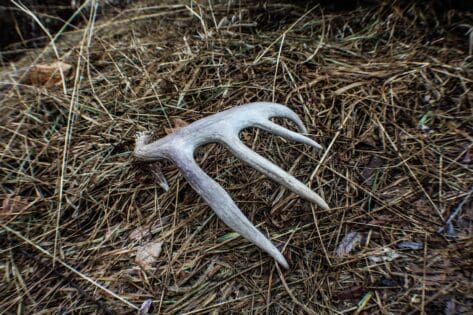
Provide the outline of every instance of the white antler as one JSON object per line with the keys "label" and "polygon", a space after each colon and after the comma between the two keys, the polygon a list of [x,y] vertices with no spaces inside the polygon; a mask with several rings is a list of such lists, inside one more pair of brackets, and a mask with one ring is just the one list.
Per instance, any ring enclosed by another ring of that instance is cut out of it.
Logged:
{"label": "white antler", "polygon": [[[227,148],[238,158],[254,168],[305,199],[318,205],[324,209],[329,209],[328,205],[321,197],[295,178],[263,157],[254,152],[240,141],[239,134],[242,129],[249,127],[257,127],[287,139],[297,141],[311,146],[317,149],[321,149],[320,145],[307,137],[282,127],[270,121],[271,117],[282,117],[287,118],[294,122],[301,133],[308,133],[296,113],[281,104],[258,102],[240,106],[206,117],[176,131],[170,135],[148,144],[150,134],[144,133],[138,134],[134,155],[139,159],[151,161],[165,158],[172,160],[192,187],[216,213],[220,219],[236,232],[265,251],[284,267],[288,269],[288,263],[279,251],[244,215],[236,205],[226,191],[203,171],[195,161],[193,156],[195,149],[201,145],[211,142],[221,143]],[[165,182],[160,184],[165,189],[167,185]]]}

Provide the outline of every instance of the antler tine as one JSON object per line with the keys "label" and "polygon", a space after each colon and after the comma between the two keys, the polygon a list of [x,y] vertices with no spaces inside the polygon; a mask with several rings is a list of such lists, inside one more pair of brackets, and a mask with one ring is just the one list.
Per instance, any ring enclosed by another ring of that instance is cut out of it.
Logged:
{"label": "antler tine", "polygon": [[265,251],[284,267],[288,268],[288,263],[278,250],[243,214],[223,188],[200,169],[193,157],[194,151],[200,145],[211,142],[218,142],[223,144],[238,158],[279,183],[305,199],[315,203],[325,209],[329,208],[325,201],[301,182],[268,160],[254,152],[239,140],[239,132],[244,128],[255,126],[282,137],[309,145],[317,149],[321,149],[320,145],[309,138],[271,122],[270,117],[282,117],[287,118],[294,122],[301,133],[307,133],[306,129],[297,114],[285,106],[279,104],[262,102],[243,105],[202,119],[182,128],[163,138],[148,144],[150,137],[148,133],[140,133],[137,139],[134,154],[137,158],[150,161],[164,158],[172,160],[192,187],[228,226]]}
{"label": "antler tine", "polygon": [[296,113],[287,107],[279,104],[262,102],[252,104],[259,105],[256,110],[256,111],[261,113],[263,119],[256,119],[253,124],[254,126],[284,138],[309,145],[319,150],[322,149],[321,145],[311,139],[300,134],[287,129],[270,121],[269,118],[278,117],[287,118],[293,122],[301,133],[306,134],[308,133],[303,123]]}
{"label": "antler tine", "polygon": [[291,140],[305,144],[313,147],[318,150],[322,149],[321,145],[309,138],[280,126],[268,120],[269,121],[263,121],[255,123],[255,127],[262,129],[269,132],[286,139]]}
{"label": "antler tine", "polygon": [[319,195],[308,188],[308,187],[291,175],[265,158],[251,150],[238,139],[226,143],[226,147],[239,159],[290,190],[305,199],[318,205],[327,211],[329,207],[327,204]]}
{"label": "antler tine", "polygon": [[301,133],[307,134],[307,130],[304,125],[302,121],[296,113],[292,110],[287,107],[280,104],[275,103],[263,102],[254,103],[252,104],[259,105],[256,110],[264,114],[269,119],[275,117],[279,117],[286,118],[292,121],[296,126]]}
{"label": "antler tine", "polygon": [[182,154],[182,152],[172,158],[175,164],[191,186],[205,201],[214,211],[221,220],[228,226],[246,239],[265,251],[286,269],[289,268],[288,264],[285,258],[273,244],[252,224],[240,210],[225,190],[202,170],[195,161],[190,151],[186,153]]}

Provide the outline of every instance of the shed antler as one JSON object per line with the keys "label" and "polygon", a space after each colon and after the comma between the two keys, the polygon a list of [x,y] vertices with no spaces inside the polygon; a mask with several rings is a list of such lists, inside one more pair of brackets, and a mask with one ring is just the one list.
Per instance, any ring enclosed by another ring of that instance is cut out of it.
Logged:
{"label": "shed antler", "polygon": [[[288,263],[279,251],[243,214],[225,190],[204,172],[195,161],[193,155],[196,148],[206,143],[215,142],[222,144],[238,158],[303,198],[318,205],[324,209],[329,208],[326,202],[318,195],[294,177],[250,149],[240,141],[239,134],[242,129],[250,127],[257,127],[287,139],[297,141],[311,146],[317,149],[321,149],[320,145],[307,137],[282,127],[270,121],[271,117],[284,117],[295,123],[300,132],[306,135],[307,131],[297,114],[288,108],[279,104],[263,102],[257,102],[240,106],[206,117],[176,131],[158,140],[148,144],[151,136],[147,133],[138,134],[134,154],[138,159],[150,161],[161,159],[168,159],[174,162],[177,167],[192,187],[206,202],[213,209],[220,219],[232,229],[265,251],[284,267],[288,269]],[[161,187],[167,187],[165,181]]]}

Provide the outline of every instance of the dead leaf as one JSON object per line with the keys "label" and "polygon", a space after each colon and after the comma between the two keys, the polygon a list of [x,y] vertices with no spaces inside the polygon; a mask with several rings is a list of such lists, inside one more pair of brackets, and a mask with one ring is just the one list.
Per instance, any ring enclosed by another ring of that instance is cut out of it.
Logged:
{"label": "dead leaf", "polygon": [[47,88],[50,88],[60,84],[62,82],[61,69],[65,77],[68,75],[72,69],[72,65],[59,61],[51,64],[41,64],[33,66],[29,71],[26,78],[25,83],[37,86],[43,86]]}
{"label": "dead leaf", "polygon": [[146,299],[141,305],[139,311],[139,315],[145,315],[149,313],[149,310],[152,304],[152,299]]}
{"label": "dead leaf", "polygon": [[160,255],[163,243],[164,242],[155,242],[153,243],[149,243],[145,245],[138,248],[136,253],[135,262],[144,269],[147,270],[151,269],[153,264],[156,263],[157,259]]}
{"label": "dead leaf", "polygon": [[339,257],[342,257],[348,254],[360,243],[362,239],[362,235],[358,232],[350,232],[343,238],[338,247],[336,252]]}
{"label": "dead leaf", "polygon": [[179,118],[175,118],[173,119],[173,123],[174,127],[173,128],[169,128],[165,127],[164,128],[165,133],[168,135],[172,133],[173,133],[179,129],[184,127],[188,125],[189,124],[185,121]]}

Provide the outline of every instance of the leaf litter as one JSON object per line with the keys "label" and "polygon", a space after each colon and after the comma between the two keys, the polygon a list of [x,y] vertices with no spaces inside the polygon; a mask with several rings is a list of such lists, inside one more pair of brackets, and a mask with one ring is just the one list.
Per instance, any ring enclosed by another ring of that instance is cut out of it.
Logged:
{"label": "leaf litter", "polygon": [[[53,46],[29,50],[14,65],[0,64],[1,206],[15,215],[2,216],[0,223],[0,308],[8,314],[20,309],[25,313],[100,312],[109,308],[120,314],[137,312],[145,300],[153,299],[153,313],[263,313],[280,314],[308,312],[319,314],[352,313],[360,307],[359,313],[405,314],[414,313],[438,314],[471,305],[472,226],[471,197],[457,208],[471,188],[471,130],[473,75],[465,26],[471,24],[472,12],[419,1],[352,3],[352,9],[339,10],[310,2],[267,1],[263,3],[218,1],[177,2],[140,0],[123,9],[104,10],[100,19],[80,11],[84,24],[59,34],[53,43],[62,62],[73,67],[61,78]],[[130,160],[137,131],[151,130],[158,139],[181,125],[176,119],[187,123],[249,101],[281,102],[297,112],[306,126],[309,134],[326,148],[319,154],[302,145],[250,128],[241,133],[245,144],[291,173],[325,197],[332,209],[323,212],[240,163],[219,143],[200,148],[196,158],[206,173],[227,189],[245,214],[282,249],[292,268],[279,274],[272,260],[242,238],[234,236],[216,217],[200,228],[211,212],[171,164],[160,163],[160,171],[167,180],[167,193],[160,174],[149,168],[140,178]],[[30,78],[18,69],[30,69],[40,66]],[[377,284],[390,282],[403,279],[396,288]],[[155,228],[153,223],[168,216],[168,223]],[[24,211],[20,202],[38,200]],[[22,196],[18,206],[4,199]],[[453,238],[438,232],[447,225]],[[57,88],[65,80],[67,91]],[[456,305],[445,308],[450,299]]]}

